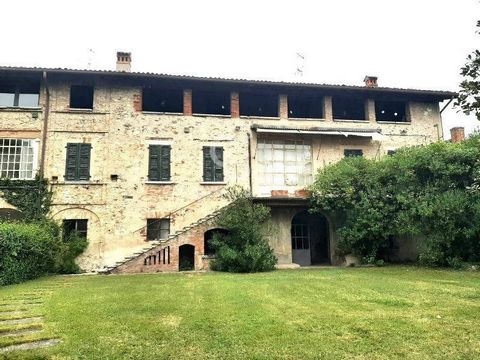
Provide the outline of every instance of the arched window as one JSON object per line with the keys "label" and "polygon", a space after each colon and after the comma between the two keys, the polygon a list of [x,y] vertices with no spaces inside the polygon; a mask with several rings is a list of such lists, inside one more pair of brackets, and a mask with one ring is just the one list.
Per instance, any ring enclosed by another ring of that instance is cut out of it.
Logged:
{"label": "arched window", "polygon": [[211,242],[215,234],[226,235],[229,233],[226,229],[217,228],[215,229],[211,229],[205,232],[204,235],[204,255],[211,255],[209,256],[215,255],[216,252],[214,248],[212,247]]}

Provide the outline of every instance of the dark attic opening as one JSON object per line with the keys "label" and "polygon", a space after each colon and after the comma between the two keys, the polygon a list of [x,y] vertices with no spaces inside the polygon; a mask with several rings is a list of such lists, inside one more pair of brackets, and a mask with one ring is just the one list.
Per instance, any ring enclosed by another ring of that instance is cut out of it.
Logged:
{"label": "dark attic opening", "polygon": [[230,91],[214,90],[195,90],[194,88],[192,95],[192,111],[194,114],[221,115],[230,115]]}
{"label": "dark attic opening", "polygon": [[83,85],[72,85],[70,91],[70,108],[75,109],[93,109],[93,97],[94,91],[93,86]]}
{"label": "dark attic opening", "polygon": [[39,107],[39,101],[40,85],[39,81],[27,79],[16,79],[0,78],[0,106],[7,107]]}
{"label": "dark attic opening", "polygon": [[332,105],[333,117],[334,119],[351,120],[365,120],[365,100],[361,98],[351,97],[337,96],[332,97]]}
{"label": "dark attic opening", "polygon": [[183,113],[183,90],[178,88],[158,87],[144,87],[142,95],[142,111],[157,112]]}
{"label": "dark attic opening", "polygon": [[375,101],[375,106],[376,120],[379,121],[407,122],[406,111],[406,103],[403,101]]}
{"label": "dark attic opening", "polygon": [[266,117],[278,117],[278,95],[271,94],[258,92],[240,92],[239,96],[240,106],[240,116]]}
{"label": "dark attic opening", "polygon": [[288,114],[289,118],[323,118],[323,97],[313,95],[309,96],[299,95],[288,95]]}

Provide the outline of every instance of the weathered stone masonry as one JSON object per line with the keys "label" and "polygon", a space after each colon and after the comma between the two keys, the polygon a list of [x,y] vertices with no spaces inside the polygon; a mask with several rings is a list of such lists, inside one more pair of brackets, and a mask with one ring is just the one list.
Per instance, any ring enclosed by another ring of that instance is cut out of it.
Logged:
{"label": "weathered stone masonry", "polygon": [[[87,271],[109,266],[150,246],[146,239],[146,219],[170,218],[170,232],[174,233],[210,214],[228,203],[222,195],[227,186],[239,185],[251,190],[254,197],[268,204],[270,199],[283,198],[284,204],[273,211],[276,228],[271,242],[281,263],[292,263],[292,250],[289,236],[291,222],[297,210],[307,206],[293,207],[288,204],[305,196],[299,192],[304,186],[288,184],[265,184],[263,178],[264,165],[257,160],[258,142],[301,142],[309,145],[313,175],[319,168],[343,158],[345,149],[362,150],[365,157],[372,158],[385,156],[388,151],[404,146],[429,143],[443,139],[438,102],[455,94],[445,92],[333,86],[217,80],[150,75],[137,73],[0,68],[0,82],[6,78],[15,80],[19,75],[39,82],[39,107],[23,108],[16,106],[0,106],[0,138],[35,139],[46,151],[44,175],[50,182],[54,195],[51,217],[57,220],[72,219],[88,219],[88,250],[79,260],[81,267]],[[212,219],[181,235],[167,244],[151,250],[148,256],[156,254],[155,263],[145,264],[144,254],[115,270],[119,272],[142,272],[178,270],[178,246],[185,244],[195,245],[195,269],[207,268],[208,258],[204,257],[204,233],[215,226]],[[151,86],[169,86],[182,89],[183,106],[179,113],[145,112],[142,108],[144,84]],[[91,143],[90,176],[89,181],[68,181],[64,179],[68,143]],[[192,105],[196,90],[203,87],[210,89],[228,89],[230,115],[197,115]],[[243,116],[240,112],[241,94],[252,90],[265,92],[278,97],[278,116]],[[322,118],[289,119],[289,94],[312,94],[321,96]],[[170,145],[170,180],[166,182],[149,182],[149,145]],[[343,95],[360,96],[364,99],[365,120],[343,120],[333,118],[332,98]],[[222,147],[224,180],[211,183],[203,181],[202,150],[204,146]],[[407,122],[377,122],[375,115],[375,99],[405,100]],[[70,109],[70,86],[87,84],[94,87],[93,109]],[[158,252],[165,246],[170,246],[170,264],[159,264]],[[333,223],[330,230],[330,262],[337,262],[334,252],[335,233]],[[48,85],[50,103],[45,144],[41,143],[45,122]]]}

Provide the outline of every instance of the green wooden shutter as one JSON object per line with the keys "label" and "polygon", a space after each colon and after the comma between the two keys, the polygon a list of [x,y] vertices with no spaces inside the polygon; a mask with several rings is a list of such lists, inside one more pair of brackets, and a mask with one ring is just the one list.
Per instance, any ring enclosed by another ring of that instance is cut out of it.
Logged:
{"label": "green wooden shutter", "polygon": [[78,152],[79,148],[77,144],[68,143],[66,149],[67,147],[66,164],[65,179],[68,181],[72,181],[76,180],[77,168],[77,164]]}
{"label": "green wooden shutter", "polygon": [[215,155],[214,167],[215,165],[214,177],[215,181],[222,181],[224,180],[223,167],[223,148],[221,147],[216,147],[215,150]]}
{"label": "green wooden shutter", "polygon": [[160,145],[150,145],[149,148],[149,158],[148,179],[151,181],[160,181],[160,166],[159,162],[160,158]]}
{"label": "green wooden shutter", "polygon": [[214,181],[214,166],[211,154],[212,147],[203,147],[203,181],[207,182]]}
{"label": "green wooden shutter", "polygon": [[163,145],[165,146],[161,146],[160,155],[160,180],[163,181],[170,181],[170,164],[171,160],[170,157],[171,151],[171,147],[167,145]]}
{"label": "green wooden shutter", "polygon": [[79,150],[78,161],[78,167],[77,169],[78,173],[77,180],[83,181],[87,181],[90,180],[90,165],[91,145],[89,144],[79,144],[80,152]]}

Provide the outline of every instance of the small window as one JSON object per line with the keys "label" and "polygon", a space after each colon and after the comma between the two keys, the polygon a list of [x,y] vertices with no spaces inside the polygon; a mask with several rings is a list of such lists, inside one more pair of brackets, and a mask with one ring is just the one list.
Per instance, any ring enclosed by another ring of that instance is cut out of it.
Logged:
{"label": "small window", "polygon": [[242,92],[240,95],[240,115],[243,116],[266,117],[278,117],[278,95],[274,95],[261,93]]}
{"label": "small window", "polygon": [[310,237],[309,226],[306,224],[292,224],[291,230],[292,248],[292,249],[297,250],[308,250],[309,248]]}
{"label": "small window", "polygon": [[93,86],[77,85],[72,85],[70,91],[70,108],[75,109],[93,109],[93,101],[94,91]]}
{"label": "small window", "polygon": [[392,156],[396,154],[396,150],[388,150],[387,153],[388,156]]}
{"label": "small window", "polygon": [[166,218],[161,219],[157,218],[152,219],[147,219],[147,240],[152,241],[154,240],[167,239],[170,233],[170,219]]}
{"label": "small window", "polygon": [[333,119],[352,120],[365,120],[365,103],[364,99],[353,97],[339,97],[336,96],[332,98]]}
{"label": "small window", "polygon": [[149,145],[149,160],[148,177],[149,181],[170,181],[170,159],[171,147],[168,145]]}
{"label": "small window", "polygon": [[156,112],[160,112],[183,113],[183,89],[153,88],[147,87],[143,89],[142,104],[142,110],[145,111]]}
{"label": "small window", "polygon": [[90,178],[90,165],[91,145],[84,143],[68,143],[67,146],[66,164],[66,168],[65,179],[68,181],[88,181]]}
{"label": "small window", "polygon": [[375,101],[375,105],[376,119],[378,121],[406,122],[408,121],[406,117],[406,103],[399,101]]}
{"label": "small window", "polygon": [[292,95],[288,95],[288,114],[289,118],[323,118],[323,97],[319,96],[310,96]]}
{"label": "small window", "polygon": [[0,106],[9,107],[33,107],[35,108],[39,106],[39,97],[40,87],[38,82],[32,81],[27,81],[23,80],[19,83],[11,81],[6,80],[4,81],[0,81]]}
{"label": "small window", "polygon": [[203,147],[203,181],[208,182],[224,182],[223,164],[223,147]]}
{"label": "small window", "polygon": [[362,157],[363,155],[363,150],[359,149],[345,149],[344,152],[344,157]]}
{"label": "small window", "polygon": [[65,219],[67,220],[63,220],[63,234],[64,240],[67,240],[74,234],[82,238],[87,238],[87,234],[88,220],[86,219]]}
{"label": "small window", "polygon": [[193,96],[192,102],[193,110],[193,114],[202,114],[225,115],[230,115],[230,92],[226,91],[211,91],[193,90],[192,96]]}

